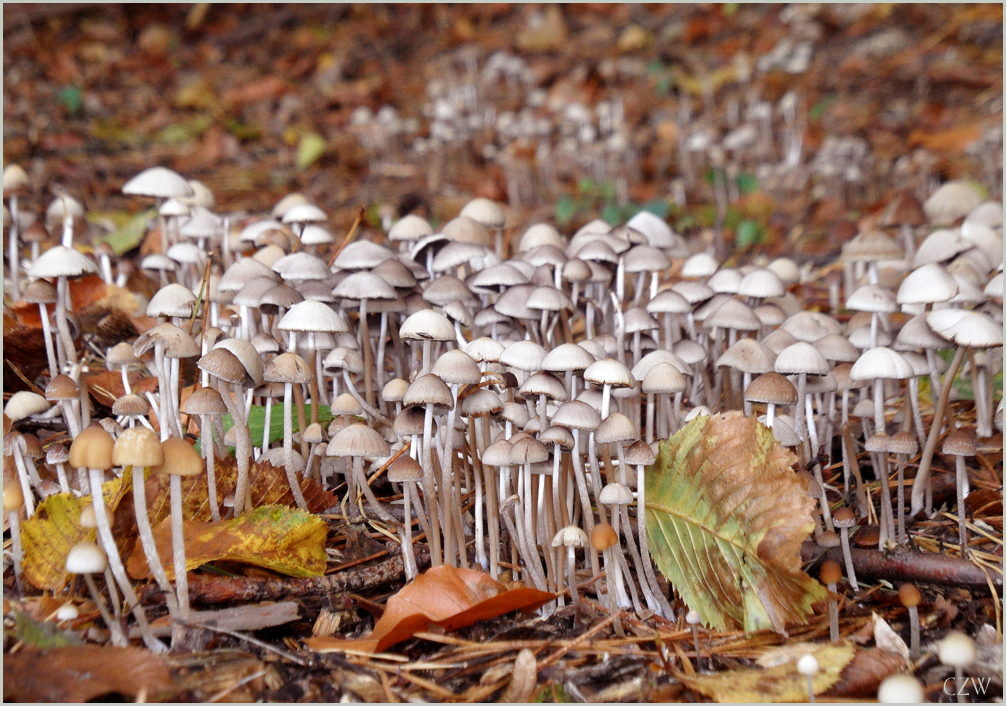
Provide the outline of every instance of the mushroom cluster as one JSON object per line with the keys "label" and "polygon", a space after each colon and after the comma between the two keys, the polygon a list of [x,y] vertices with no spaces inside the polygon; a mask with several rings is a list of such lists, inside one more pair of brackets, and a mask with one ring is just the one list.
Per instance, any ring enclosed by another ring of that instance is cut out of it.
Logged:
{"label": "mushroom cluster", "polygon": [[[242,223],[214,214],[212,194],[167,169],[153,168],[130,180],[123,191],[156,199],[163,254],[147,256],[141,266],[162,283],[145,312],[157,325],[106,352],[105,363],[123,382],[125,393],[113,406],[114,419],[93,424],[80,356],[67,327],[67,280],[88,272],[116,276],[106,255],[94,261],[73,248],[73,210],[63,202],[64,243],[32,254],[22,295],[56,323],[44,396],[18,392],[5,405],[5,424],[37,416],[62,417],[73,446],[33,452],[30,434],[13,431],[4,438],[18,475],[4,486],[5,512],[32,515],[50,470],[63,492],[92,495],[102,558],[77,563],[121,589],[141,628],[147,625],[115,548],[100,492],[107,470],[132,468],[141,545],[172,613],[188,615],[179,477],[206,472],[213,520],[225,519],[249,509],[251,464],[267,462],[284,469],[295,503],[305,510],[304,483],[312,477],[340,494],[338,513],[348,522],[370,521],[400,539],[409,580],[418,572],[413,543],[424,537],[434,566],[477,566],[497,579],[506,570],[558,598],[541,609],[547,616],[563,606],[568,592],[579,618],[580,584],[606,571],[606,585],[591,583],[615,617],[625,609],[676,619],[672,598],[653,570],[645,529],[645,477],[659,443],[696,415],[739,409],[762,420],[799,457],[809,493],[820,505],[819,543],[843,546],[849,585],[857,589],[848,533],[865,518],[879,517],[881,543],[908,543],[912,530],[903,481],[923,448],[911,493],[911,511],[928,510],[932,456],[945,429],[943,452],[956,457],[961,554],[967,555],[967,460],[993,432],[993,376],[1002,366],[1002,210],[1000,204],[947,200],[943,187],[917,209],[939,227],[914,247],[920,228],[891,219],[892,233],[863,231],[844,246],[844,312],[809,309],[794,293],[802,274],[790,258],[733,268],[706,252],[689,254],[689,244],[660,218],[644,211],[616,228],[595,219],[568,237],[546,222],[515,230],[500,205],[478,198],[439,228],[413,214],[391,224],[386,234],[345,240],[336,248],[323,210],[294,193],[268,213]],[[172,587],[154,550],[142,489],[147,472],[169,472],[176,578]],[[975,396],[976,428],[960,427],[946,402],[966,355]],[[214,459],[235,454],[238,486],[230,503],[218,495]],[[930,428],[925,428],[917,393],[925,377],[938,400]],[[157,392],[133,392],[128,371],[142,366],[157,377]],[[868,453],[875,483],[864,483],[859,449]],[[251,432],[251,408],[264,409],[264,432]],[[282,404],[283,433],[272,434],[271,414]],[[937,351],[956,349],[944,376]],[[828,585],[839,583],[840,567],[828,566]],[[910,239],[915,254],[909,260],[897,239]],[[321,423],[320,408],[328,407],[333,421]],[[188,439],[201,437],[201,458]]]}

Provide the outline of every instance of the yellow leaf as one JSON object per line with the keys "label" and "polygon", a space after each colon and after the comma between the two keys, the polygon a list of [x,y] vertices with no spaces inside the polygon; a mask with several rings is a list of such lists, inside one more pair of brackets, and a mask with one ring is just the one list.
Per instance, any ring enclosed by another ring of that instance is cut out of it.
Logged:
{"label": "yellow leaf", "polygon": [[[186,566],[189,571],[212,561],[225,560],[255,565],[298,578],[304,578],[322,575],[326,565],[325,545],[328,527],[321,518],[306,512],[276,505],[271,505],[253,509],[231,520],[213,523],[191,520],[183,522],[183,534],[185,538]],[[170,580],[174,579],[171,520],[169,516],[154,529],[154,537],[160,559]],[[138,546],[128,560],[127,569],[132,578],[149,577],[149,569],[142,548]]]}
{"label": "yellow leaf", "polygon": [[[721,703],[806,702],[808,698],[806,677],[797,671],[795,659],[769,669],[736,669],[712,675],[678,675],[679,679],[690,688],[712,698]],[[833,687],[840,679],[842,672],[855,656],[856,648],[850,645],[842,644],[825,646],[813,653],[819,664],[819,671],[812,679],[815,694],[820,695]]]}
{"label": "yellow leaf", "polygon": [[[39,589],[60,591],[66,584],[69,577],[65,570],[66,557],[72,547],[80,541],[95,541],[96,529],[83,529],[79,523],[81,510],[92,501],[91,495],[77,497],[71,494],[56,494],[50,496],[41,504],[33,517],[25,520],[21,526],[21,536],[24,555],[23,572],[28,581]],[[121,477],[105,482],[102,487],[103,501],[114,512],[122,499],[132,488],[131,473],[128,468]]]}

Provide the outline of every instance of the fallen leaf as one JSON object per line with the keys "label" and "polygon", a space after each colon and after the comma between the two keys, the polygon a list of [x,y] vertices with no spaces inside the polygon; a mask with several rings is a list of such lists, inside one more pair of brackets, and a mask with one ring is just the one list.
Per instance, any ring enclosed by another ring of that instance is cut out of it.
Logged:
{"label": "fallen leaf", "polygon": [[[268,463],[253,463],[249,470],[251,507],[270,505],[296,506],[285,471]],[[208,475],[201,474],[197,476],[181,478],[183,519],[207,521],[211,519],[208,495]],[[153,527],[170,516],[169,476],[157,474],[147,478],[146,490],[149,516]],[[316,480],[300,478],[300,483],[308,509],[311,513],[320,513],[338,504],[335,493],[325,490]],[[235,458],[215,459],[214,467],[218,502],[235,490],[237,478],[237,466]]]}
{"label": "fallen leaf", "polygon": [[739,624],[746,632],[770,628],[782,633],[787,623],[805,623],[815,601],[826,599],[827,590],[801,570],[800,546],[815,526],[811,514],[815,502],[805,493],[792,467],[797,458],[778,444],[767,427],[737,411],[721,415],[697,417],[671,438],[661,444],[656,463],[648,468],[646,479],[646,526],[652,554],[661,570],[689,606],[699,612],[705,622],[722,631]]}
{"label": "fallen leaf", "polygon": [[889,675],[906,670],[901,656],[881,649],[866,649],[859,652],[846,669],[843,670],[839,681],[826,691],[825,696],[835,698],[875,698],[880,683]]}
{"label": "fallen leaf", "polygon": [[891,627],[884,619],[874,612],[872,615],[873,631],[877,648],[901,656],[904,662],[903,666],[907,667],[911,665],[911,661],[910,650],[903,640]]}
{"label": "fallen leaf", "polygon": [[107,296],[109,286],[97,275],[87,275],[70,281],[68,287],[73,311],[78,312],[84,309]]}
{"label": "fallen leaf", "polygon": [[17,640],[23,642],[26,646],[41,649],[48,649],[73,645],[82,644],[80,638],[73,632],[65,633],[57,630],[55,623],[37,620],[25,611],[14,611],[14,627],[13,634]]}
{"label": "fallen leaf", "polygon": [[319,652],[327,652],[348,650],[371,653],[382,652],[432,625],[448,630],[469,626],[480,620],[491,619],[515,610],[532,611],[555,597],[552,594],[525,587],[510,590],[484,573],[463,568],[440,566],[424,572],[388,600],[385,612],[369,638],[352,640],[327,637],[308,638],[303,641],[310,648]]}
{"label": "fallen leaf", "polygon": [[[322,575],[326,565],[325,543],[327,536],[327,525],[321,518],[309,513],[282,506],[270,505],[252,509],[231,520],[217,522],[183,521],[187,570],[191,571],[211,561],[227,560],[260,566],[292,577],[303,578]],[[174,579],[171,519],[166,517],[153,531],[158,553],[169,579]],[[127,563],[128,573],[134,578],[150,578],[149,569],[142,547],[134,550]]]}
{"label": "fallen leaf", "polygon": [[313,164],[325,153],[326,147],[325,139],[320,135],[314,132],[310,132],[302,135],[298,144],[296,156],[296,165],[298,169],[305,170]]}
{"label": "fallen leaf", "polygon": [[137,247],[141,244],[146,233],[149,222],[156,217],[157,213],[155,209],[149,209],[132,217],[119,229],[103,239],[111,248],[116,256],[121,256]]}
{"label": "fallen leaf", "polygon": [[[52,495],[40,504],[35,515],[23,521],[21,525],[22,548],[24,553],[23,569],[25,578],[38,589],[60,591],[66,584],[69,577],[65,570],[66,557],[72,547],[80,541],[95,541],[96,530],[82,528],[79,523],[80,514],[84,507],[91,502],[91,495],[78,497],[69,493]],[[105,482],[101,488],[105,504],[114,512],[123,498],[131,489],[131,473],[128,469],[121,477]],[[122,544],[121,538],[117,538],[118,544]]]}
{"label": "fallen leaf", "polygon": [[[675,675],[690,688],[712,698],[720,703],[797,702],[806,702],[808,698],[806,677],[798,672],[794,662],[789,661],[778,666],[767,669],[754,668],[750,669],[737,668],[711,675],[691,675],[681,674]],[[813,653],[819,664],[819,671],[812,679],[814,694],[823,694],[839,682],[843,671],[853,660],[857,648],[846,644],[825,646]]]}
{"label": "fallen leaf", "polygon": [[83,645],[56,648],[46,651],[30,649],[4,655],[3,663],[4,675],[3,686],[5,702],[71,702],[83,703],[104,695],[117,694],[126,695],[132,700],[141,694],[158,701],[157,695],[166,697],[173,689],[173,681],[164,658],[145,649],[133,647],[122,648]]}

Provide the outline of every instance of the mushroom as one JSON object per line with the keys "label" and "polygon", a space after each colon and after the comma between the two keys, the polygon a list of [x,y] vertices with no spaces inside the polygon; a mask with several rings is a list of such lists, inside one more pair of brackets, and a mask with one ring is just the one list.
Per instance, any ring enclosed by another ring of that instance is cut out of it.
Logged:
{"label": "mushroom", "polygon": [[22,488],[18,483],[10,482],[5,482],[3,486],[3,512],[7,515],[11,537],[11,553],[16,584],[19,592],[23,592],[22,575],[22,568],[23,553],[19,529],[19,510],[26,503]]}
{"label": "mushroom", "polygon": [[189,415],[199,416],[199,425],[202,441],[201,450],[206,463],[208,488],[208,498],[212,521],[217,521],[221,520],[217,493],[214,456],[214,442],[212,424],[212,417],[219,417],[226,412],[226,407],[219,393],[211,387],[203,387],[193,392],[185,402],[183,411]]}
{"label": "mushroom", "polygon": [[[44,335],[46,352],[49,368],[49,375],[50,379],[58,375],[60,370],[54,350],[49,311],[47,305],[57,303],[57,296],[55,287],[45,280],[39,279],[30,283],[24,288],[23,295],[25,302],[37,304]],[[16,286],[12,281],[12,289]]]}
{"label": "mushroom", "polygon": [[139,358],[153,346],[155,355],[155,365],[158,377],[158,385],[160,400],[158,415],[161,442],[165,440],[171,435],[173,425],[175,434],[182,436],[180,417],[175,414],[178,391],[177,385],[172,385],[172,379],[164,358],[174,361],[186,357],[191,357],[199,354],[199,346],[188,334],[172,323],[163,323],[148,330],[139,336],[133,344],[134,354]]}
{"label": "mushroom", "polygon": [[578,626],[580,621],[579,615],[580,605],[576,579],[575,562],[575,549],[585,547],[589,540],[585,532],[575,525],[568,525],[557,532],[552,541],[553,548],[566,547],[567,551],[566,563],[568,584],[574,611],[574,622]]}
{"label": "mushroom", "polygon": [[[605,522],[595,525],[591,534],[591,543],[595,551],[604,552],[605,566],[610,567],[614,566],[614,561],[611,549],[618,541],[618,535],[610,524]],[[616,634],[620,637],[625,636],[620,619],[620,608],[616,605],[615,594],[615,579],[612,571],[606,571],[607,594],[607,607],[613,619]]]}
{"label": "mushroom", "polygon": [[202,460],[191,445],[182,439],[172,438],[162,442],[163,463],[155,468],[154,472],[167,473],[170,477],[170,495],[173,559],[176,593],[178,601],[178,615],[183,621],[189,618],[189,600],[187,578],[187,568],[183,524],[181,478],[198,476],[204,471]]}
{"label": "mushroom", "polygon": [[357,485],[366,497],[373,511],[385,522],[394,523],[394,519],[375,496],[363,472],[363,459],[390,456],[390,450],[386,441],[374,430],[363,424],[353,424],[346,427],[333,436],[327,448],[327,456],[352,457],[352,466],[353,482],[349,483],[347,494],[353,507],[356,507],[356,497]]}
{"label": "mushroom", "polygon": [[151,632],[142,606],[138,600],[118,553],[103,499],[104,471],[112,467],[112,458],[114,441],[110,434],[99,426],[91,426],[84,430],[74,439],[69,452],[69,462],[72,467],[87,468],[97,531],[101,544],[105,547],[109,566],[135,616],[145,643],[153,652],[164,652],[167,648]]}
{"label": "mushroom", "polygon": [[859,590],[850,550],[849,543],[848,530],[855,525],[855,514],[849,507],[843,507],[836,511],[834,515],[834,526],[839,529],[841,537],[841,542],[842,550],[846,565],[846,572],[850,585],[855,592]]}
{"label": "mushroom", "polygon": [[963,675],[963,668],[973,663],[977,655],[976,648],[973,640],[961,631],[951,631],[940,642],[938,648],[938,655],[941,662],[945,665],[955,667],[955,681],[958,686],[957,690],[957,699],[958,703],[964,703],[966,691],[961,686]]}
{"label": "mushroom", "polygon": [[899,599],[902,605],[908,610],[910,618],[910,653],[913,659],[917,659],[920,654],[920,626],[918,610],[918,606],[922,597],[920,592],[916,586],[911,583],[903,583],[899,588]]}
{"label": "mushroom", "polygon": [[797,661],[797,671],[806,677],[809,703],[815,703],[815,698],[813,680],[813,676],[819,672],[819,664],[817,659],[811,654],[805,654]]}
{"label": "mushroom", "polygon": [[58,443],[51,443],[46,452],[46,464],[51,467],[55,466],[62,494],[71,492],[68,482],[66,472],[64,467],[68,460],[68,451],[65,445]]}
{"label": "mushroom", "polygon": [[427,374],[432,366],[432,341],[450,341],[455,339],[455,329],[444,315],[428,309],[423,309],[409,316],[400,327],[399,334],[402,339],[423,341],[422,365],[420,375]]}
{"label": "mushroom", "polygon": [[[967,511],[965,500],[967,496],[968,478],[965,457],[975,456],[977,452],[973,430],[962,428],[948,435],[943,443],[943,453],[955,456],[956,466],[957,512],[959,528],[959,540],[962,558],[967,559],[969,554],[966,519]],[[934,426],[939,424],[934,420]]]}
{"label": "mushroom", "polygon": [[29,276],[36,279],[56,279],[56,304],[55,311],[57,323],[57,359],[60,367],[58,371],[51,371],[55,374],[65,369],[67,365],[75,365],[77,361],[73,340],[69,331],[66,314],[70,301],[68,286],[68,279],[97,272],[97,266],[84,255],[69,247],[58,245],[46,251],[33,263],[29,271]]}
{"label": "mushroom", "polygon": [[160,560],[150,523],[147,508],[145,484],[146,474],[150,468],[161,466],[165,460],[161,442],[154,432],[143,427],[134,427],[124,432],[116,441],[113,447],[112,458],[113,465],[131,470],[134,500],[134,509],[141,545],[151,573],[165,595],[167,604],[172,615],[177,612],[177,600]]}
{"label": "mushroom", "polygon": [[878,703],[923,703],[925,699],[925,693],[922,683],[915,677],[910,674],[902,673],[895,673],[885,678],[878,687],[877,697]]}
{"label": "mushroom", "polygon": [[73,546],[67,556],[65,567],[67,572],[73,574],[83,575],[93,601],[96,605],[103,619],[110,630],[112,643],[118,647],[127,647],[129,643],[118,620],[114,619],[108,610],[93,580],[93,575],[97,573],[105,573],[108,564],[105,553],[96,543],[85,541],[81,541]]}
{"label": "mushroom", "polygon": [[11,299],[15,302],[20,299],[20,250],[19,237],[20,215],[18,205],[18,196],[27,192],[31,185],[29,178],[23,168],[15,164],[8,164],[3,170],[3,196],[8,199],[10,216],[10,228],[8,236],[8,255]]}
{"label": "mushroom", "polygon": [[799,340],[779,353],[775,362],[775,372],[786,375],[798,375],[797,394],[797,401],[795,412],[796,431],[801,440],[807,438],[807,428],[804,416],[804,401],[806,394],[807,374],[826,375],[830,370],[826,360],[817,349],[810,344]]}
{"label": "mushroom", "polygon": [[[409,387],[402,403],[408,406],[417,405],[425,407],[422,450],[422,463],[424,474],[424,498],[432,530],[431,559],[432,566],[440,566],[444,559],[441,549],[440,536],[441,528],[440,515],[438,511],[437,488],[433,466],[433,457],[432,422],[435,408],[445,411],[453,406],[453,397],[447,385],[436,375],[426,374],[417,378]],[[449,488],[440,487],[441,498],[446,501],[446,494],[450,492]],[[451,521],[445,515],[445,522]]]}
{"label": "mushroom", "polygon": [[[628,529],[628,516],[625,507],[632,502],[632,492],[626,485],[620,482],[612,482],[603,487],[598,499],[602,504],[615,506],[612,511],[612,527],[619,535],[621,515],[625,514],[626,524]],[[626,577],[622,572],[621,549],[620,543],[615,543],[613,554],[616,561],[611,565],[606,564],[606,572],[614,575],[617,594],[620,598],[625,592],[625,584],[627,579],[631,595],[631,602],[627,601],[627,608],[630,604],[638,613],[642,612],[631,576]],[[644,589],[644,595],[651,610],[656,610],[656,601],[651,592],[648,584],[645,580],[641,582]],[[627,544],[632,549],[632,553],[636,554],[634,542],[631,536],[631,530],[630,535],[627,539]],[[639,556],[635,555],[637,570],[640,566]]]}
{"label": "mushroom", "polygon": [[263,377],[268,382],[282,383],[284,387],[284,446],[286,475],[295,501],[299,509],[307,511],[307,507],[293,463],[292,432],[292,386],[305,384],[311,380],[312,374],[307,362],[291,351],[278,356],[266,365]]}
{"label": "mushroom", "polygon": [[527,437],[512,443],[510,451],[510,463],[515,466],[524,468],[521,478],[523,506],[524,512],[524,534],[528,552],[526,559],[533,581],[540,590],[546,590],[546,581],[544,577],[537,548],[533,517],[531,479],[531,465],[546,461],[548,457],[548,450],[542,443],[532,437]]}
{"label": "mushroom", "polygon": [[890,452],[896,454],[898,465],[897,477],[898,481],[897,500],[897,541],[901,544],[907,544],[907,535],[905,519],[904,473],[908,458],[915,455],[918,451],[919,445],[913,436],[908,431],[900,431],[889,438],[887,445]]}
{"label": "mushroom", "polygon": [[423,475],[422,468],[419,463],[409,456],[402,456],[391,465],[388,470],[388,481],[394,483],[401,483],[403,489],[404,515],[402,542],[404,549],[406,581],[411,581],[415,578],[418,572],[412,537],[412,518],[411,499],[415,492],[415,484],[422,480]]}
{"label": "mushroom", "polygon": [[701,655],[699,644],[698,626],[702,623],[701,616],[698,611],[693,609],[688,611],[685,617],[686,622],[689,626],[692,634],[695,649],[696,661],[695,670],[699,672],[699,666]]}
{"label": "mushroom", "polygon": [[837,585],[841,578],[841,567],[839,563],[834,561],[828,560],[821,565],[819,577],[821,581],[826,584],[829,591],[828,603],[830,634],[831,642],[836,643],[839,639],[839,620],[837,603],[830,595],[837,592]]}

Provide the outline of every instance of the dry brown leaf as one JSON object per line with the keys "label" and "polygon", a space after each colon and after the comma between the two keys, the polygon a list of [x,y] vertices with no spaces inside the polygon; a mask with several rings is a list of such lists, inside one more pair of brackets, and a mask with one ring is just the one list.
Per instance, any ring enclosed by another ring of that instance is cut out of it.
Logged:
{"label": "dry brown leaf", "polygon": [[867,649],[859,652],[849,665],[844,669],[838,682],[825,692],[824,696],[834,698],[875,698],[880,683],[888,676],[905,669],[901,656],[881,649]]}
{"label": "dry brown leaf", "polygon": [[872,622],[874,627],[873,632],[877,648],[895,654],[899,655],[903,658],[904,662],[903,666],[908,667],[911,663],[911,657],[909,648],[904,641],[891,627],[884,619],[874,612],[872,615]]}
{"label": "dry brown leaf", "polygon": [[432,623],[448,631],[471,625],[480,620],[490,619],[515,610],[532,611],[555,597],[552,594],[525,587],[510,590],[484,573],[462,568],[440,566],[423,573],[388,600],[385,612],[369,638],[350,640],[327,637],[307,638],[304,644],[318,652],[327,652],[348,650],[373,653],[382,652],[417,633],[426,630]]}
{"label": "dry brown leaf", "polygon": [[[85,381],[92,397],[101,404],[111,407],[117,399],[125,394],[125,389],[119,371],[106,371],[92,375],[85,376]],[[158,383],[156,378],[146,377],[141,372],[134,372],[129,375],[131,388],[134,394],[142,395],[146,392],[156,391]]]}
{"label": "dry brown leaf", "polygon": [[15,654],[5,654],[3,661],[4,677],[3,684],[4,702],[86,702],[105,695],[118,694],[134,699],[141,694],[154,701],[169,695],[175,689],[168,667],[163,658],[145,649],[130,647],[125,648],[86,645],[58,648],[46,651],[23,650]]}

